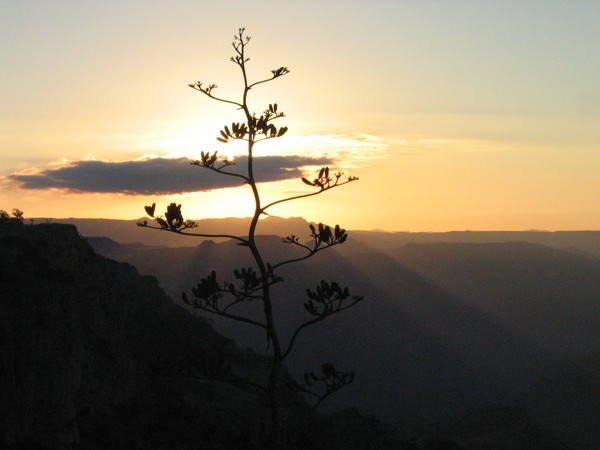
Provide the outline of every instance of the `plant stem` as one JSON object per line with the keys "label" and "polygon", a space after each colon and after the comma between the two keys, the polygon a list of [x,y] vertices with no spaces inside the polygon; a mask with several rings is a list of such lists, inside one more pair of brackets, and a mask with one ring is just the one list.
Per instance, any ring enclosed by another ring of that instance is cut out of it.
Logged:
{"label": "plant stem", "polygon": [[271,432],[268,438],[268,447],[274,450],[281,449],[281,422],[277,392],[280,369],[283,359],[279,340],[274,321],[270,291],[269,276],[270,276],[256,242],[256,228],[260,217],[263,212],[259,193],[254,175],[253,158],[253,148],[256,137],[256,127],[252,125],[252,117],[247,104],[247,96],[250,89],[248,85],[244,56],[244,44],[241,40],[240,51],[241,60],[239,64],[244,78],[244,89],[242,107],[245,114],[249,132],[248,142],[248,182],[252,190],[255,204],[255,208],[248,234],[248,246],[253,256],[261,277],[262,295],[265,319],[267,327],[267,345],[272,344],[272,359],[267,390],[271,415]]}

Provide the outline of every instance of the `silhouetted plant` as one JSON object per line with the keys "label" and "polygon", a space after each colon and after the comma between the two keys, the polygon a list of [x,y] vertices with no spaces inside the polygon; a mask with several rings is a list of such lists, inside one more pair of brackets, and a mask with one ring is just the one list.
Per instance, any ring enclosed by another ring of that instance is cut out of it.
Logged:
{"label": "silhouetted plant", "polygon": [[[187,235],[214,238],[229,238],[248,248],[252,255],[256,267],[244,267],[233,271],[237,283],[220,282],[214,270],[191,289],[193,299],[183,292],[182,299],[188,304],[205,312],[252,325],[264,330],[272,357],[269,378],[259,389],[268,397],[268,407],[270,411],[270,429],[264,443],[270,448],[280,448],[282,423],[279,399],[277,393],[282,381],[282,364],[291,352],[298,335],[305,328],[353,306],[363,298],[349,293],[348,287],[343,288],[336,283],[323,281],[313,290],[307,289],[308,300],[304,306],[310,317],[298,326],[287,343],[281,342],[273,315],[271,292],[271,286],[284,280],[276,272],[282,266],[304,260],[328,248],[344,243],[347,238],[346,231],[337,225],[333,228],[320,223],[316,226],[310,225],[310,241],[304,244],[298,236],[291,235],[284,238],[283,243],[298,247],[306,251],[304,256],[272,263],[266,262],[256,242],[256,230],[259,219],[269,208],[281,203],[317,195],[329,190],[357,180],[354,176],[344,178],[342,172],[331,174],[329,167],[323,167],[313,179],[302,177],[303,183],[317,190],[310,192],[280,199],[263,206],[255,177],[253,152],[256,143],[281,137],[288,131],[286,126],[277,127],[273,122],[285,116],[273,102],[258,116],[250,110],[247,97],[250,90],[260,84],[272,81],[289,73],[288,67],[281,67],[271,71],[272,76],[250,84],[247,76],[246,65],[249,60],[245,50],[251,38],[244,35],[244,29],[240,28],[232,44],[236,54],[230,60],[241,69],[244,87],[241,102],[218,97],[214,94],[215,84],[205,84],[199,81],[188,86],[214,100],[233,105],[245,114],[245,122],[235,122],[219,131],[217,140],[224,144],[233,141],[244,141],[247,145],[247,166],[242,174],[228,169],[236,163],[226,158],[219,158],[218,152],[201,152],[200,159],[191,164],[223,175],[238,178],[251,188],[255,207],[248,231],[248,238],[224,234],[206,234],[190,232],[199,226],[192,220],[184,220],[180,205],[171,202],[163,216],[156,214],[156,205],[146,206],[145,210],[158,226],[151,226],[147,220],[138,222],[139,226]],[[315,398],[314,408],[321,404],[328,396],[353,381],[354,373],[338,371],[332,364],[323,363],[319,376],[310,370],[304,374],[304,382],[291,381],[286,384],[292,390]],[[264,314],[261,321],[235,313],[233,306],[248,302],[258,302]],[[234,384],[241,380],[229,379]]]}
{"label": "silhouetted plant", "polygon": [[23,219],[24,212],[16,208],[13,208],[10,214],[4,210],[0,210],[0,222],[18,221],[22,223]]}

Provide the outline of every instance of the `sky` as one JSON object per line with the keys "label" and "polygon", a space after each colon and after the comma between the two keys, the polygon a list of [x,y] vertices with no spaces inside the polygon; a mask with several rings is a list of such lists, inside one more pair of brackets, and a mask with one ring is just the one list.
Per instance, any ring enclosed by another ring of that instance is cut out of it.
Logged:
{"label": "sky", "polygon": [[254,207],[248,188],[189,164],[207,150],[237,160],[236,168],[244,167],[243,146],[215,140],[223,126],[242,119],[234,106],[213,101],[187,86],[197,81],[219,85],[214,94],[239,101],[242,84],[239,68],[230,62],[233,37],[241,26],[250,37],[248,71],[251,82],[270,77],[272,68],[289,67],[290,74],[251,89],[250,108],[260,114],[272,102],[287,116],[278,120],[290,130],[281,138],[257,144],[256,153],[261,193],[265,203],[312,190],[299,179],[312,177],[324,165],[360,180],[302,201],[281,203],[268,211],[274,216],[297,216],[350,229],[377,229],[395,231],[506,230],[600,230],[600,1],[516,1],[292,0],[284,1],[122,0],[116,1],[0,0],[0,209],[20,208],[26,217],[136,219],[144,216],[144,206],[155,202],[160,212],[171,202],[182,203],[184,218],[251,216]]}

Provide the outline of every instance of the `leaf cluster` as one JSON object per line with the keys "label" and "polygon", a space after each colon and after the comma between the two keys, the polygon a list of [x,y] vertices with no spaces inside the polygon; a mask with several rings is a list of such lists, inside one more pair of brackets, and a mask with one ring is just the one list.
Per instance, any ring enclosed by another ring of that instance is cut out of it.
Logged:
{"label": "leaf cluster", "polygon": [[345,230],[338,225],[336,225],[333,229],[329,226],[319,223],[317,227],[312,224],[308,225],[311,231],[311,236],[314,241],[314,247],[312,248],[300,243],[300,238],[296,235],[292,235],[286,236],[283,240],[284,243],[294,244],[307,249],[312,252],[315,252],[322,247],[328,247],[344,243],[347,239],[348,236]]}
{"label": "leaf cluster", "polygon": [[318,398],[317,406],[330,395],[350,383],[354,380],[354,371],[344,372],[338,371],[331,363],[323,363],[321,366],[321,374],[317,375],[313,371],[305,372],[303,377],[304,381],[303,383],[293,380],[288,383],[288,387],[294,391],[304,393]]}
{"label": "leaf cluster", "polygon": [[223,130],[220,130],[221,137],[217,137],[218,142],[226,143],[231,140],[240,139],[244,139],[247,135],[249,131],[245,123],[231,123],[231,129],[226,125]]}
{"label": "leaf cluster", "polygon": [[341,288],[339,284],[335,282],[329,283],[321,279],[320,285],[317,286],[315,290],[305,289],[309,300],[304,305],[307,312],[311,315],[323,318],[346,309],[363,300],[363,297],[350,294],[348,287]]}
{"label": "leaf cluster", "polygon": [[235,278],[241,280],[243,284],[243,289],[247,292],[261,285],[262,279],[255,270],[251,267],[239,269],[241,270],[236,269],[233,271]]}
{"label": "leaf cluster", "polygon": [[323,225],[322,223],[319,223],[317,228],[311,224],[309,225],[311,232],[311,236],[314,239],[316,247],[327,246],[327,247],[344,243],[347,239],[348,235],[344,229],[341,229],[339,225],[335,225],[333,231],[330,226]]}
{"label": "leaf cluster", "polygon": [[[324,167],[319,170],[318,176],[311,180],[304,177],[301,178],[304,183],[310,186],[314,187],[318,187],[322,190],[329,189],[338,185],[340,180],[344,173],[342,172],[338,172],[330,176],[330,172],[329,167]],[[353,176],[349,176],[345,182],[350,182],[358,180],[358,178]]]}
{"label": "leaf cluster", "polygon": [[333,229],[329,226],[319,223],[316,228],[312,223],[309,226],[313,240],[312,246],[300,242],[300,238],[295,235],[289,235],[283,239],[283,243],[292,244],[307,250],[307,254],[301,257],[280,262],[273,266],[275,268],[288,264],[304,260],[313,256],[317,253],[327,248],[344,243],[347,239],[348,236],[345,230],[338,225],[335,225]]}
{"label": "leaf cluster", "polygon": [[286,74],[290,72],[290,70],[286,67],[281,67],[277,69],[271,71],[273,75],[273,78],[276,78]]}
{"label": "leaf cluster", "polygon": [[235,165],[235,161],[230,160],[226,158],[220,160],[222,165],[218,167],[214,164],[218,161],[218,152],[216,151],[212,153],[202,151],[200,160],[192,161],[190,165],[198,166],[211,169],[218,171],[227,166]]}
{"label": "leaf cluster", "polygon": [[[264,299],[261,293],[263,286],[263,279],[257,271],[251,267],[245,267],[233,271],[234,277],[241,282],[238,286],[232,283],[226,281],[221,284],[217,279],[217,275],[214,270],[207,276],[201,279],[197,285],[191,289],[194,299],[190,299],[184,291],[182,294],[182,298],[185,303],[195,308],[214,314],[255,325],[266,329],[266,325],[260,322],[230,313],[229,310],[234,306],[243,302]],[[282,281],[282,278],[275,275],[270,266],[266,283],[268,286]],[[226,295],[230,296],[229,300],[223,299]]]}
{"label": "leaf cluster", "polygon": [[[155,217],[156,204],[154,203],[150,206],[145,206],[144,208],[147,214],[154,219],[161,229],[173,232],[180,232],[186,229],[197,227],[197,223],[191,220],[184,220],[181,210],[182,205],[180,204],[172,203],[167,206],[167,210],[164,217],[160,215]],[[147,220],[137,222],[137,225],[141,227],[149,227]]]}
{"label": "leaf cluster", "polygon": [[211,94],[212,90],[218,87],[216,84],[209,84],[205,86],[204,87],[203,82],[199,81],[187,85],[190,87],[207,95],[207,96],[211,96]]}
{"label": "leaf cluster", "polygon": [[282,127],[278,128],[270,122],[280,117],[284,117],[284,113],[277,113],[277,104],[272,105],[270,104],[268,109],[258,118],[254,115],[250,118],[249,122],[250,126],[254,131],[256,135],[262,135],[269,139],[272,138],[277,138],[283,136],[288,131],[288,127]]}
{"label": "leaf cluster", "polygon": [[217,281],[216,276],[216,271],[213,270],[210,275],[204,278],[203,277],[196,287],[192,288],[192,292],[197,299],[205,300],[208,302],[214,302],[223,296],[222,292],[221,287]]}

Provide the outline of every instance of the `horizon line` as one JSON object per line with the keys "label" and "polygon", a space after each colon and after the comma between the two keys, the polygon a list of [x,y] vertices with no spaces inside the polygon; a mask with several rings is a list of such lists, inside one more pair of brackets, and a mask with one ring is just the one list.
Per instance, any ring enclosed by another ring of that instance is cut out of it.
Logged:
{"label": "horizon line", "polygon": [[[600,229],[559,229],[553,230],[532,228],[526,229],[454,229],[443,231],[433,231],[423,230],[419,231],[401,230],[388,230],[379,228],[373,229],[355,229],[347,228],[348,231],[357,232],[388,233],[388,234],[401,233],[405,233],[418,234],[416,233],[431,234],[466,233],[550,233],[573,232],[600,232]],[[136,222],[142,220],[148,220],[148,217],[142,217],[130,219],[121,219],[101,217],[33,217],[31,218],[23,218],[24,222],[44,221],[46,224],[50,221],[85,220],[98,220],[122,222]],[[206,221],[251,220],[251,217],[241,217],[231,216],[229,217],[220,217],[196,219],[191,219],[197,222]],[[265,220],[274,218],[284,220],[300,219],[310,223],[317,224],[318,222],[310,221],[300,216],[284,217],[271,215],[260,220]]]}

